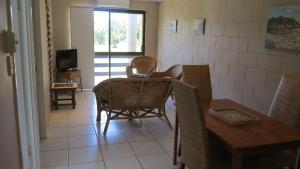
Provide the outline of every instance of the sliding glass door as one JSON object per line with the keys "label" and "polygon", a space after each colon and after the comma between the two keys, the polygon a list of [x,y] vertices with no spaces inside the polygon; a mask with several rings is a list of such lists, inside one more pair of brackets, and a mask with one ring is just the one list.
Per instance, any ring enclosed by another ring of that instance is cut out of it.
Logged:
{"label": "sliding glass door", "polygon": [[128,66],[132,58],[136,55],[144,55],[145,29],[145,11],[138,11],[103,9],[105,10],[94,10],[94,40],[95,62],[95,85],[102,81],[109,78],[120,77],[126,77],[126,66]]}

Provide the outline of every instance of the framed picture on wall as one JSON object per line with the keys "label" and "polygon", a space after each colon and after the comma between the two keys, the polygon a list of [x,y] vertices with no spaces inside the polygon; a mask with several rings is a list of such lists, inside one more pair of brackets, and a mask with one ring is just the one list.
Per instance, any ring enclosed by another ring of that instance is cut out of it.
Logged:
{"label": "framed picture on wall", "polygon": [[281,5],[279,6],[273,6],[269,9],[268,18],[267,31],[267,35],[266,39],[265,46],[268,49],[274,49],[292,51],[300,51],[300,5]]}
{"label": "framed picture on wall", "polygon": [[168,23],[169,27],[169,31],[175,33],[177,33],[177,29],[178,21],[176,20],[173,20],[169,21],[169,25]]}
{"label": "framed picture on wall", "polygon": [[205,31],[205,19],[203,18],[196,18],[198,19],[194,19],[194,24],[193,22],[194,26],[193,24],[194,31],[196,34],[200,34],[204,35]]}

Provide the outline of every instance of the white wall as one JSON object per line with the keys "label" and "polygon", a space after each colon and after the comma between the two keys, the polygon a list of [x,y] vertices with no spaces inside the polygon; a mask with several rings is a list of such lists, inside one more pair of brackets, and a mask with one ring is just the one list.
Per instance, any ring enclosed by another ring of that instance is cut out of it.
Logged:
{"label": "white wall", "polygon": [[61,49],[69,49],[71,46],[70,18],[70,0],[52,0],[52,17],[53,25],[54,47],[55,51]]}
{"label": "white wall", "polygon": [[90,89],[94,87],[94,36],[93,31],[94,33],[93,9],[91,8],[75,7],[71,7],[71,47],[74,48],[78,49],[78,67],[81,71],[81,75],[83,88],[85,88]]}
{"label": "white wall", "polygon": [[49,66],[47,42],[46,16],[46,12],[45,1],[40,1],[33,4],[34,6],[33,11],[34,15],[34,30],[35,56],[37,72],[38,99],[39,122],[40,138],[47,138],[47,130],[48,118],[50,111],[50,95],[49,72]]}
{"label": "white wall", "polygon": [[[264,49],[264,44],[266,35],[267,17],[268,10],[272,5],[287,4],[299,4],[299,0],[191,0],[187,1],[177,0],[164,0],[159,7],[159,43],[158,56],[161,68],[165,69],[171,65],[179,63],[190,64],[210,64],[213,83],[213,94],[215,98],[229,98],[263,112],[267,113],[282,74],[287,73],[296,74],[300,74],[300,54],[292,52],[284,52]],[[192,30],[193,20],[200,17],[205,17],[207,20],[205,36],[195,34]],[[171,33],[168,29],[168,21],[178,19],[178,33]]]}

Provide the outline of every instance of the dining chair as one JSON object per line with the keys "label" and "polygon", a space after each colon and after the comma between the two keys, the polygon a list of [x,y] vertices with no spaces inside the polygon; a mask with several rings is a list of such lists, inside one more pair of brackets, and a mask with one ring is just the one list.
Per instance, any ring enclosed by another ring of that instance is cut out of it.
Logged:
{"label": "dining chair", "polygon": [[182,150],[181,158],[181,162],[180,168],[184,169],[186,165],[189,169],[214,169],[229,168],[229,159],[226,160],[226,155],[222,154],[221,150],[219,154],[217,151],[212,151],[216,149],[215,148],[208,138],[208,134],[204,118],[203,109],[203,105],[197,88],[188,84],[178,81],[173,81],[173,85],[175,94],[176,104],[176,110],[179,118],[180,124],[180,133]]}
{"label": "dining chair", "polygon": [[[283,75],[279,84],[269,111],[268,115],[280,121],[285,124],[295,128],[300,129],[300,75]],[[299,151],[293,150],[284,151],[267,155],[260,157],[260,162],[259,164],[260,168],[272,169],[275,168],[280,168],[283,166],[291,166],[298,165],[299,161],[295,164],[295,160],[299,155]]]}
{"label": "dining chair", "polygon": [[[212,89],[211,85],[210,72],[209,65],[183,65],[182,68],[182,81],[193,86],[197,88],[198,93],[198,97],[202,100],[202,104],[205,104],[205,108],[209,107],[210,103],[212,99]],[[175,131],[174,129],[175,135],[175,139],[173,159],[174,166],[177,162],[177,155],[181,156],[181,144],[179,144],[179,147],[177,151],[178,137],[178,118],[176,115],[175,122]]]}
{"label": "dining chair", "polygon": [[196,87],[198,90],[198,96],[202,101],[205,104],[210,103],[212,99],[212,91],[211,82],[209,65],[183,65],[182,68],[182,81],[186,83]]}
{"label": "dining chair", "polygon": [[281,79],[280,83],[278,87],[272,103],[269,112],[269,116],[270,116],[290,126],[300,129],[300,75],[283,75]]}
{"label": "dining chair", "polygon": [[133,58],[133,59],[130,63],[130,65],[126,67],[127,78],[128,77],[132,77],[136,76],[134,71],[132,70],[135,69],[136,69],[136,74],[145,76],[144,75],[148,76],[148,75],[156,70],[157,66],[157,62],[155,58],[148,56],[137,56]]}

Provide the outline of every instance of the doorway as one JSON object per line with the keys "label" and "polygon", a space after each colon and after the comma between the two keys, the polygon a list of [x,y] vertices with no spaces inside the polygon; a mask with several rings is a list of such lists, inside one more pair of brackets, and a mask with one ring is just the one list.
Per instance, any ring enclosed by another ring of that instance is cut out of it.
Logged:
{"label": "doorway", "polygon": [[112,9],[95,9],[94,12],[94,49],[95,57],[94,61],[95,65],[94,72],[95,70],[95,85],[106,79],[120,77],[118,78],[126,77],[126,68],[129,64],[133,57],[137,55],[144,55],[145,47],[145,11],[122,10]]}

